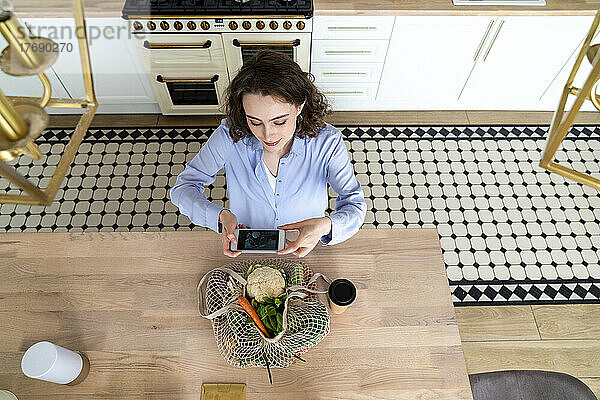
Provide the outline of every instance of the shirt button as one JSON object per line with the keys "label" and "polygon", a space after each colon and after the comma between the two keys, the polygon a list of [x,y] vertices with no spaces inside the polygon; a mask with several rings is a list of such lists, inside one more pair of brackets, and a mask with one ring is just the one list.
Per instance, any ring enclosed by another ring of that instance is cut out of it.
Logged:
{"label": "shirt button", "polygon": [[277,193],[276,196],[279,196],[279,193]]}
{"label": "shirt button", "polygon": [[283,180],[278,180],[279,183],[283,182],[281,181]]}

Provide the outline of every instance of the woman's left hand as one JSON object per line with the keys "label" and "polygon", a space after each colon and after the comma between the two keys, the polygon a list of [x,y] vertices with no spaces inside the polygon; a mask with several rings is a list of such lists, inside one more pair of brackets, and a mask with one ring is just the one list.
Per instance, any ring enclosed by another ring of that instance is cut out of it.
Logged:
{"label": "woman's left hand", "polygon": [[304,257],[315,247],[321,238],[331,232],[331,220],[327,217],[322,217],[320,218],[313,218],[289,224],[278,226],[278,229],[289,230],[299,230],[299,237],[294,241],[286,240],[286,247],[282,250],[278,251],[277,254],[281,255],[293,253],[299,257]]}

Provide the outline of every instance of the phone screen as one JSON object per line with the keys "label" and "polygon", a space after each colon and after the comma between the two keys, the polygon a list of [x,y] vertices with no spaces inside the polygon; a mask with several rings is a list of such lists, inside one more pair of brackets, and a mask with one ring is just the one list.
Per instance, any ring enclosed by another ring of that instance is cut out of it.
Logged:
{"label": "phone screen", "polygon": [[239,233],[237,246],[237,250],[278,250],[279,230],[240,230]]}

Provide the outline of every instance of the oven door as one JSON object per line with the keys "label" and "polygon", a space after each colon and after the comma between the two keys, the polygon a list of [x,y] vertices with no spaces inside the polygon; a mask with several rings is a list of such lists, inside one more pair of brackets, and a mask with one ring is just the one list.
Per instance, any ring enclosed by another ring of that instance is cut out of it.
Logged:
{"label": "oven door", "polygon": [[225,56],[220,35],[198,34],[152,34],[145,37],[136,37],[137,47],[149,77],[156,98],[163,114],[221,114],[220,108],[229,79],[225,61]]}
{"label": "oven door", "polygon": [[227,78],[216,74],[200,75],[196,72],[183,73],[179,70],[176,75],[173,73],[156,74],[152,83],[155,89],[154,91],[163,114],[217,114],[222,103],[222,95],[229,83]]}
{"label": "oven door", "polygon": [[245,61],[249,59],[261,49],[268,49],[280,52],[290,57],[306,72],[310,72],[310,49],[311,33],[236,33],[224,33],[222,36],[229,74],[232,79],[242,67]]}

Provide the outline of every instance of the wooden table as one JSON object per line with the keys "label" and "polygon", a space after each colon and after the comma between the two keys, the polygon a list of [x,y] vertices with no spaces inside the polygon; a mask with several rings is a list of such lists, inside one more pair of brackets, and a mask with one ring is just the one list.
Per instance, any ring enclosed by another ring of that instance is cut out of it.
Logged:
{"label": "wooden table", "polygon": [[[270,386],[264,369],[239,369],[228,366],[218,352],[209,321],[199,316],[197,310],[196,285],[203,274],[212,268],[231,261],[221,253],[220,237],[212,232],[78,233],[35,233],[1,234],[0,242],[0,388],[13,391],[21,399],[199,399],[202,383],[247,383],[248,399],[276,400],[337,399],[471,399],[466,367],[436,229],[382,229],[362,230],[349,241],[330,247],[318,247],[303,260],[314,269],[332,278],[347,277],[358,287],[357,301],[343,314],[331,316],[331,334],[304,356],[307,363],[273,371],[274,384]],[[43,339],[86,354],[92,363],[89,375],[82,384],[72,387],[48,383],[25,377],[20,370],[20,358],[29,346]]]}

